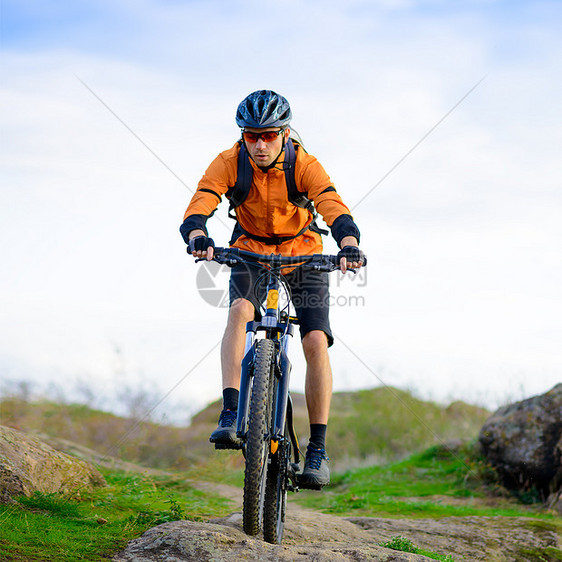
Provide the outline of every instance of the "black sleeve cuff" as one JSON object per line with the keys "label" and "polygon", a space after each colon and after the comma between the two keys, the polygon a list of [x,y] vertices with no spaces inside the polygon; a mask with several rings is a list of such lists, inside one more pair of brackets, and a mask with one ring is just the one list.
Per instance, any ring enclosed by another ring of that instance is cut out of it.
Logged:
{"label": "black sleeve cuff", "polygon": [[189,242],[189,235],[191,231],[200,229],[204,231],[206,236],[208,236],[208,232],[206,228],[206,222],[209,217],[205,215],[199,214],[195,214],[187,217],[184,221],[179,230],[186,244]]}
{"label": "black sleeve cuff", "polygon": [[350,214],[343,214],[336,218],[330,228],[333,236],[339,247],[341,240],[347,236],[352,236],[356,238],[359,244],[360,238],[360,231]]}

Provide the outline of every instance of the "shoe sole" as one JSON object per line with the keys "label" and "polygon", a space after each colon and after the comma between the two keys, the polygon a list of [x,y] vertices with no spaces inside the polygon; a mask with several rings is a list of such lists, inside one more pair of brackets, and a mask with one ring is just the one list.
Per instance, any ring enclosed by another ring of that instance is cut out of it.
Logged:
{"label": "shoe sole", "polygon": [[220,430],[213,432],[209,439],[210,442],[215,444],[215,449],[231,449],[238,450],[242,448],[242,444],[241,440],[236,437],[236,434],[231,431],[224,429],[222,431]]}
{"label": "shoe sole", "polygon": [[304,489],[316,490],[320,490],[325,486],[329,485],[329,481],[324,483],[319,482],[315,480],[311,480],[302,476],[304,475],[299,475],[297,480],[299,488]]}
{"label": "shoe sole", "polygon": [[242,449],[242,444],[240,443],[227,443],[229,444],[223,443],[214,442],[210,442],[215,444],[214,445],[216,450],[224,450],[228,449],[233,450],[238,450]]}

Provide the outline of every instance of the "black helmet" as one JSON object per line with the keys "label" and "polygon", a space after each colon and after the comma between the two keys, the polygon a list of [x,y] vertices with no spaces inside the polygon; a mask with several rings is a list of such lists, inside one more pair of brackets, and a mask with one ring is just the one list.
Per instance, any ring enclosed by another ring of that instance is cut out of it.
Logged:
{"label": "black helmet", "polygon": [[249,95],[239,104],[236,115],[236,123],[241,128],[247,127],[254,128],[283,127],[289,124],[292,117],[291,109],[287,100],[282,96],[271,90],[260,90],[254,92]]}

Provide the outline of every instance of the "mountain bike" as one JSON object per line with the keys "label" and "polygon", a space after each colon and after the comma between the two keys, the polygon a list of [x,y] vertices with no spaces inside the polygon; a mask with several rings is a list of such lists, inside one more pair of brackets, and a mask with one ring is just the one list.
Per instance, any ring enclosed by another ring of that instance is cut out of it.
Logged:
{"label": "mountain bike", "polygon": [[[245,460],[243,512],[243,529],[248,535],[255,536],[263,529],[264,541],[280,545],[283,535],[287,495],[288,491],[299,491],[300,451],[293,421],[293,407],[289,389],[291,366],[288,356],[288,345],[299,319],[289,314],[290,288],[281,271],[289,266],[323,272],[330,272],[338,269],[337,256],[318,254],[303,256],[264,255],[233,248],[215,248],[213,261],[233,267],[238,264],[251,264],[263,270],[253,286],[257,295],[261,283],[266,287],[265,305],[261,318],[247,323],[245,348],[242,364],[236,431]],[[287,296],[286,304],[281,304],[280,293],[284,288]]]}

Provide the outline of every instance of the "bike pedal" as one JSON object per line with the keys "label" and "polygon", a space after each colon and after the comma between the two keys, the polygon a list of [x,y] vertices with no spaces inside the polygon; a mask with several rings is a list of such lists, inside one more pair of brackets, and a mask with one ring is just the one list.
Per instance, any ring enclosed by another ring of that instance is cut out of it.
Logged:
{"label": "bike pedal", "polygon": [[302,489],[319,491],[323,489],[324,485],[299,482],[299,488]]}

